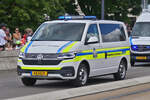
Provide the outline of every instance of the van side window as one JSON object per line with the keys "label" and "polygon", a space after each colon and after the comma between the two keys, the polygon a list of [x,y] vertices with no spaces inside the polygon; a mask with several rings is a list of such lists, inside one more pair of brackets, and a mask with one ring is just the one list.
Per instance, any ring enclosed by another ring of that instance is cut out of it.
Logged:
{"label": "van side window", "polygon": [[125,41],[126,39],[124,28],[121,24],[99,24],[101,32],[102,37],[102,41],[105,42],[114,42],[121,41]]}
{"label": "van side window", "polygon": [[[97,26],[97,24],[91,24],[88,29],[86,39],[86,41],[88,41],[90,37],[97,37],[98,39],[99,40],[99,34]],[[98,41],[98,42],[99,42],[99,41]]]}

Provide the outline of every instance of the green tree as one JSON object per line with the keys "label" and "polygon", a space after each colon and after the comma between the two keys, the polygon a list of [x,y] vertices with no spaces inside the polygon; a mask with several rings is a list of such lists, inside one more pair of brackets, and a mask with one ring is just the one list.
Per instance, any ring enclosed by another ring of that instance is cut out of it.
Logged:
{"label": "green tree", "polygon": [[63,4],[60,3],[61,0],[1,0],[0,3],[0,13],[1,17],[0,18],[0,22],[3,22],[8,24],[8,28],[9,26],[13,31],[15,27],[19,27],[22,31],[23,30],[28,27],[30,27],[35,30],[45,19],[44,18],[44,14],[45,14],[49,15],[51,19],[56,19],[56,17],[57,17],[64,14],[65,12],[65,8],[64,10]]}
{"label": "green tree", "polygon": [[[35,30],[43,21],[44,23],[44,14],[46,14],[51,17],[50,18],[51,20],[56,19],[57,19],[58,16],[63,15],[66,13],[70,14],[71,15],[78,15],[78,12],[77,14],[76,9],[75,0],[0,0],[0,15],[1,15],[0,19],[0,23],[3,22],[7,24],[11,28],[11,32],[15,27],[19,27],[22,31],[26,28],[29,27]],[[130,22],[130,19],[128,18],[128,14],[135,15],[139,15],[139,14],[141,11],[141,0],[105,0],[105,18],[108,19],[119,20],[127,22]],[[81,9],[85,14],[86,15],[94,15],[98,17],[100,20],[101,16],[101,0],[78,0],[79,6],[80,4]]]}
{"label": "green tree", "polygon": [[[130,22],[130,19],[128,18],[128,14],[135,15],[139,15],[141,11],[141,0],[105,0],[105,19],[114,20],[118,20],[128,22]],[[98,17],[100,20],[101,16],[101,0],[78,0],[82,10],[86,15],[94,15]]]}

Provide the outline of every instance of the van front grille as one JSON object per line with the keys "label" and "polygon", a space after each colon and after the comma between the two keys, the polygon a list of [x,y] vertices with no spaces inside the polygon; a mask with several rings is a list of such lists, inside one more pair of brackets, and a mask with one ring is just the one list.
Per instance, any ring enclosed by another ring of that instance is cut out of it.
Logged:
{"label": "van front grille", "polygon": [[137,45],[137,47],[136,51],[140,52],[149,51],[150,51],[150,45]]}
{"label": "van front grille", "polygon": [[26,60],[24,59],[22,60],[24,65],[57,65],[63,60]]}

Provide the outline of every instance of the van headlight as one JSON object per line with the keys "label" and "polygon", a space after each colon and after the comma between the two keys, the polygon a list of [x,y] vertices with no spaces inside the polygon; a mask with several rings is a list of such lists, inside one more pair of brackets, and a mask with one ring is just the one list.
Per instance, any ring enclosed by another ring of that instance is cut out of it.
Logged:
{"label": "van headlight", "polygon": [[21,52],[20,51],[19,58],[25,58],[25,53]]}
{"label": "van headlight", "polygon": [[63,53],[59,54],[57,58],[60,59],[71,59],[75,58],[76,54],[74,53]]}

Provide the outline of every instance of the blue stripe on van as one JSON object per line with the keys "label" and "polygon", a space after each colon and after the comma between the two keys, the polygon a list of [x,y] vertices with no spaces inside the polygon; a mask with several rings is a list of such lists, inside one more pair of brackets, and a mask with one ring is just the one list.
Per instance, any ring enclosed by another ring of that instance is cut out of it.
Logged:
{"label": "blue stripe on van", "polygon": [[29,48],[33,42],[32,40],[28,45],[25,50],[25,53],[27,53]]}
{"label": "blue stripe on van", "polygon": [[71,41],[67,43],[58,49],[57,53],[60,53],[61,51],[62,50],[66,47],[72,43],[74,42],[72,41]]}
{"label": "blue stripe on van", "polygon": [[[114,50],[102,51],[97,51],[97,54],[104,53],[112,52],[116,52],[123,51],[123,54],[126,50],[127,51],[131,49],[117,49],[119,50]],[[92,55],[94,53],[92,52],[88,52],[84,53],[79,53],[75,56],[81,56],[88,55]]]}

